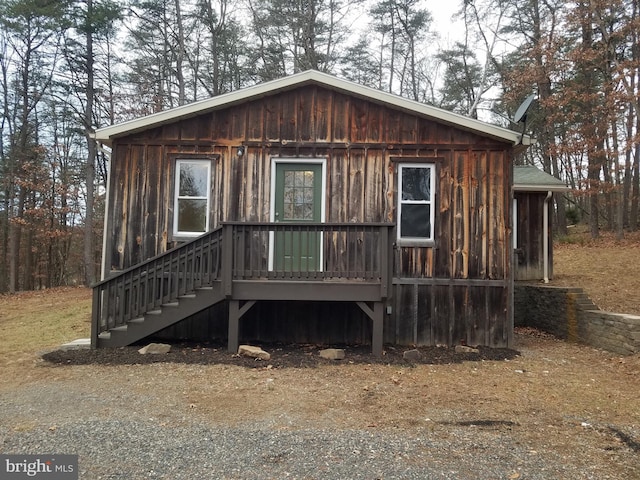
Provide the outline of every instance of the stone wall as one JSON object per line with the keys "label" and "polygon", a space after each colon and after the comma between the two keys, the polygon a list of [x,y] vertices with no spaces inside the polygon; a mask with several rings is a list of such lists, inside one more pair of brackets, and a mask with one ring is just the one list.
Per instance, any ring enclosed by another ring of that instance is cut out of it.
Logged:
{"label": "stone wall", "polygon": [[640,316],[605,312],[598,309],[584,292],[579,288],[573,288],[533,285],[516,283],[514,290],[514,318],[515,326],[524,326],[537,328],[569,341],[583,343],[619,354],[626,355],[640,352]]}

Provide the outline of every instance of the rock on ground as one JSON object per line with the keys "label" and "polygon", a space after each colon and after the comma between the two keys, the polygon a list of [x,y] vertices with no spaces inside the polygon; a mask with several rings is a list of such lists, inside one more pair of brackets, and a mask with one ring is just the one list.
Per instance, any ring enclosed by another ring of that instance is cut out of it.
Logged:
{"label": "rock on ground", "polygon": [[410,362],[416,362],[421,360],[422,356],[421,352],[417,349],[411,349],[413,350],[408,350],[403,353],[403,359]]}
{"label": "rock on ground", "polygon": [[155,343],[151,343],[137,351],[141,354],[164,354],[169,353],[171,349],[171,345],[167,344]]}
{"label": "rock on ground", "polygon": [[319,352],[320,357],[331,360],[341,360],[345,358],[345,349],[340,349],[330,348],[328,349],[324,349]]}
{"label": "rock on ground", "polygon": [[238,355],[250,357],[262,360],[270,360],[271,356],[270,354],[259,347],[247,345],[240,345],[238,351]]}

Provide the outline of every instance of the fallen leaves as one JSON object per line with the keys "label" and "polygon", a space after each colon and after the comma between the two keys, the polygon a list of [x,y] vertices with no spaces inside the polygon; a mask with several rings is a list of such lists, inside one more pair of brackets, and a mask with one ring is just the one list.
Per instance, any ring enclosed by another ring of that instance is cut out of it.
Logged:
{"label": "fallen leaves", "polygon": [[640,265],[640,232],[626,232],[623,241],[617,241],[611,232],[602,232],[600,238],[592,240],[588,236],[588,232],[581,231],[571,234],[568,238],[572,243],[554,243],[554,276],[550,285],[581,287],[600,309],[611,312],[640,315],[640,276],[629,270],[631,265]]}

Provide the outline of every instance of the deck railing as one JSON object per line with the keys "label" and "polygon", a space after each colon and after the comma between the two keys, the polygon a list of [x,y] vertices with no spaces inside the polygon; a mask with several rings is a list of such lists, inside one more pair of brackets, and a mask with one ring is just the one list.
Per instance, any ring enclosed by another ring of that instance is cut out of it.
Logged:
{"label": "deck railing", "polygon": [[233,281],[240,280],[270,281],[367,282],[379,284],[382,299],[387,296],[390,280],[391,238],[392,225],[381,223],[262,223],[228,222],[215,230],[97,283],[93,288],[92,344],[96,345],[98,334],[124,325],[128,322],[176,301],[182,296],[218,283],[226,296],[231,297]]}
{"label": "deck railing", "polygon": [[193,292],[199,288],[209,286],[221,278],[222,256],[222,235],[223,231],[222,227],[217,229],[135,266],[117,273],[93,286],[92,327],[92,344],[95,345],[99,334],[114,328],[126,325],[128,321],[141,317],[146,313],[160,309],[162,305],[175,302],[182,296]]}

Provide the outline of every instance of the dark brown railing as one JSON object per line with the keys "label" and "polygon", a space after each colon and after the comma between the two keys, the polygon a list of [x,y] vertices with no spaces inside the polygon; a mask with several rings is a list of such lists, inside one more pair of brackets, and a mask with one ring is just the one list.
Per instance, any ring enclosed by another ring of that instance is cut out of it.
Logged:
{"label": "dark brown railing", "polygon": [[92,345],[96,346],[98,335],[113,328],[126,325],[128,321],[141,317],[146,313],[160,309],[162,305],[178,301],[179,297],[193,292],[198,288],[210,286],[221,277],[222,255],[222,227],[215,230],[133,267],[119,272],[93,286],[92,327]]}
{"label": "dark brown railing", "polygon": [[182,296],[219,283],[225,295],[231,297],[233,280],[281,281],[334,281],[375,283],[380,285],[381,298],[386,298],[390,284],[391,232],[393,226],[389,224],[323,223],[262,223],[228,222],[215,230],[96,284],[93,289],[92,345],[97,345],[98,335],[113,328],[123,326],[128,322],[176,301]]}

